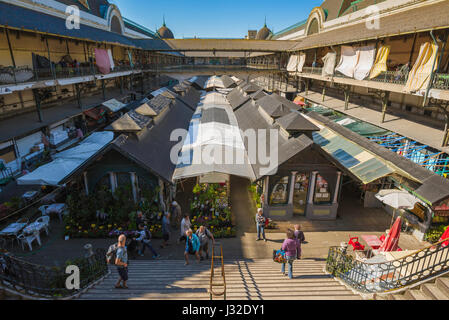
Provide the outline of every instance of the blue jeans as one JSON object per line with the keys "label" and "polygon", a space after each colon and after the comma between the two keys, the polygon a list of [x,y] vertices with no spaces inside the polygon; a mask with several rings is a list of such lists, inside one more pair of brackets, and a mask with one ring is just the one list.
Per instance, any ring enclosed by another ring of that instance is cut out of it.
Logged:
{"label": "blue jeans", "polygon": [[257,224],[257,234],[259,240],[262,232],[263,239],[266,239],[265,234],[265,225]]}
{"label": "blue jeans", "polygon": [[151,251],[153,254],[153,256],[157,256],[158,255],[154,248],[152,246],[150,241],[142,241],[141,248],[141,254],[144,254],[146,246],[147,247],[151,250]]}
{"label": "blue jeans", "polygon": [[[286,256],[286,259],[289,266],[288,269],[288,275],[291,280],[293,277],[293,263],[295,259],[294,257]],[[284,273],[285,273],[285,264],[286,263],[282,264],[281,272]]]}

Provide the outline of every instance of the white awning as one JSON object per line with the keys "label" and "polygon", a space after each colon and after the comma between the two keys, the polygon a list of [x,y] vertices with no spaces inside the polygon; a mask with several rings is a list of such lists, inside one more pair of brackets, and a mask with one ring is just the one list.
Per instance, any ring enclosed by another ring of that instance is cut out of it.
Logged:
{"label": "white awning", "polygon": [[70,175],[88,160],[99,152],[113,140],[114,134],[113,132],[99,132],[94,133],[77,146],[57,154],[54,156],[55,160],[18,179],[17,180],[18,185],[43,185],[58,186],[60,182]]}

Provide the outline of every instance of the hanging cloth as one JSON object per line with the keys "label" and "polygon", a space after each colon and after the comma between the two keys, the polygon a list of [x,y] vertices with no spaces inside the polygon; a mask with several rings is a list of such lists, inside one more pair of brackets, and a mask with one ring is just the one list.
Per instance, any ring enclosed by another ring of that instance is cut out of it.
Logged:
{"label": "hanging cloth", "polygon": [[[437,46],[428,42],[423,44],[422,43],[418,57],[412,69],[409,74],[407,82],[405,86],[404,91],[408,93],[413,93],[425,88],[426,88],[430,80],[430,76],[432,72],[432,68],[433,62],[435,58]],[[435,67],[437,66],[435,63]]]}
{"label": "hanging cloth", "polygon": [[334,74],[336,63],[336,53],[332,52],[328,52],[322,59],[322,60],[324,63],[322,74],[323,77],[329,76],[333,76]]}
{"label": "hanging cloth", "polygon": [[109,74],[111,70],[111,66],[109,56],[107,51],[103,49],[101,49],[95,48],[95,53],[96,65],[98,66],[99,70],[102,74]]}
{"label": "hanging cloth", "polygon": [[355,50],[353,47],[349,46],[341,46],[341,58],[336,70],[337,71],[348,77],[353,78],[354,74],[354,71],[359,59],[359,51]]}
{"label": "hanging cloth", "polygon": [[378,50],[375,62],[370,74],[370,79],[373,79],[379,76],[382,72],[386,72],[388,70],[387,67],[387,62],[389,54],[390,54],[391,48],[390,46],[383,46]]}
{"label": "hanging cloth", "polygon": [[128,51],[128,55],[131,68],[132,68],[134,67],[132,53],[129,49]]}
{"label": "hanging cloth", "polygon": [[306,55],[305,53],[301,53],[299,57],[298,65],[297,68],[297,72],[302,73],[303,69],[306,59]]}
{"label": "hanging cloth", "polygon": [[367,78],[368,77],[373,66],[376,53],[376,50],[374,46],[365,46],[357,49],[357,50],[359,57],[358,62],[354,70],[354,78],[357,80],[363,80]]}
{"label": "hanging cloth", "polygon": [[112,53],[111,49],[108,49],[108,54],[110,62],[111,69],[113,70],[115,67],[115,66]]}
{"label": "hanging cloth", "polygon": [[287,71],[290,72],[295,72],[297,71],[297,67],[299,62],[299,56],[297,55],[291,55],[287,67]]}

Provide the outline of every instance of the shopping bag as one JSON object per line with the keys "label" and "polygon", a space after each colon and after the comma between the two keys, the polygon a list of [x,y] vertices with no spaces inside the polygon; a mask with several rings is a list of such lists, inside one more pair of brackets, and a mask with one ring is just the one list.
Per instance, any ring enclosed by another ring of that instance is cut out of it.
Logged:
{"label": "shopping bag", "polygon": [[280,250],[273,250],[273,261],[279,263],[286,263],[285,252],[286,251]]}

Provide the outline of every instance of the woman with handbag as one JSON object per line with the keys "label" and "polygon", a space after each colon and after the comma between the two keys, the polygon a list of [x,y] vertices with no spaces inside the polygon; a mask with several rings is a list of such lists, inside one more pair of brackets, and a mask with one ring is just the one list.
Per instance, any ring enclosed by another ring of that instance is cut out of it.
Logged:
{"label": "woman with handbag", "polygon": [[265,228],[266,222],[267,220],[263,214],[263,211],[260,207],[258,210],[255,218],[257,227],[257,241],[260,241],[261,239],[261,234],[263,237],[263,239],[266,243],[267,241],[265,234]]}
{"label": "woman with handbag", "polygon": [[293,277],[293,263],[295,259],[300,259],[301,257],[301,244],[297,238],[296,238],[294,233],[292,230],[288,229],[287,234],[287,238],[284,242],[282,246],[282,250],[285,251],[285,257],[286,263],[283,263],[282,266],[281,272],[285,275],[287,275],[285,272],[285,265],[287,262],[289,266],[288,269],[288,274],[289,278],[292,279]]}

